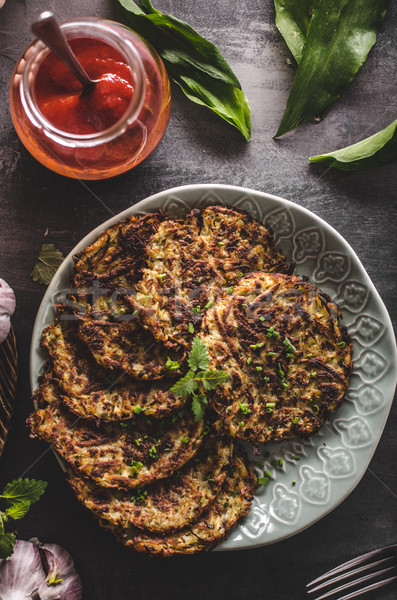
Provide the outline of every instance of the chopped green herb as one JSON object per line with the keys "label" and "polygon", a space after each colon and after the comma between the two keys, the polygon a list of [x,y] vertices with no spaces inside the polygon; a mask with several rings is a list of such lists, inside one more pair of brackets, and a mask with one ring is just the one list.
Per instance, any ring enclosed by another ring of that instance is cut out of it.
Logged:
{"label": "chopped green herb", "polygon": [[181,439],[181,443],[186,444],[189,442],[190,438],[190,437],[187,436]]}
{"label": "chopped green herb", "polygon": [[263,376],[263,381],[266,383],[270,381],[270,377],[266,376],[264,378]]}
{"label": "chopped green herb", "polygon": [[145,500],[147,496],[148,492],[147,490],[143,490],[138,488],[134,492],[131,498],[131,501],[135,503],[137,505],[142,505]]}
{"label": "chopped green herb", "polygon": [[234,499],[235,498],[236,498],[239,492],[235,490],[232,495]]}
{"label": "chopped green herb", "polygon": [[125,307],[120,307],[119,312],[121,314],[125,314],[126,312],[126,311]]}
{"label": "chopped green herb", "polygon": [[124,429],[128,428],[128,423],[120,422],[120,426],[123,430]]}
{"label": "chopped green herb", "polygon": [[141,406],[139,405],[138,405],[134,407],[134,410],[133,408],[135,414],[141,414],[143,410]]}
{"label": "chopped green herb", "polygon": [[152,446],[149,450],[149,455],[152,459],[156,459],[158,458],[158,454],[156,449],[155,446]]}
{"label": "chopped green herb", "polygon": [[222,241],[218,241],[218,245],[221,246],[225,245],[224,244],[224,242]]}
{"label": "chopped green herb", "polygon": [[260,342],[256,344],[251,344],[249,347],[254,350],[259,349],[257,348],[262,348],[264,346],[264,342]]}
{"label": "chopped green herb", "polygon": [[318,405],[313,405],[313,408],[317,410],[314,411],[317,413],[319,412],[319,408]]}
{"label": "chopped green herb", "polygon": [[261,371],[264,369],[260,366],[256,366],[255,368],[257,371]]}
{"label": "chopped green herb", "polygon": [[294,460],[301,460],[302,457],[295,455],[291,455],[291,459]]}
{"label": "chopped green herb", "polygon": [[199,306],[195,306],[197,307],[193,307],[192,310],[194,312],[198,314],[200,314],[201,310]]}
{"label": "chopped green herb", "polygon": [[133,317],[137,315],[136,314],[138,313],[138,310],[135,310],[132,315]]}
{"label": "chopped green herb", "polygon": [[276,403],[274,402],[267,402],[265,405],[265,407],[275,407],[276,405]]}
{"label": "chopped green herb", "polygon": [[251,412],[247,403],[240,403],[240,402],[238,403],[239,409],[243,414],[250,414]]}
{"label": "chopped green herb", "polygon": [[296,417],[293,419],[293,423],[296,424],[299,422],[299,417]]}
{"label": "chopped green herb", "polygon": [[247,358],[246,362],[248,366],[252,361],[252,358],[250,357],[248,358]]}
{"label": "chopped green herb", "polygon": [[296,480],[292,480],[292,486],[295,486],[296,484]]}
{"label": "chopped green herb", "polygon": [[232,294],[233,292],[233,288],[234,290],[233,286],[230,286],[230,287],[226,289],[226,290],[228,294]]}
{"label": "chopped green herb", "polygon": [[312,353],[308,353],[306,356],[308,358],[310,358],[314,355]]}
{"label": "chopped green herb", "polygon": [[214,301],[210,301],[204,306],[204,310],[208,309],[212,307],[214,303]]}
{"label": "chopped green herb", "polygon": [[270,357],[277,356],[277,353],[275,352],[269,352],[266,354]]}
{"label": "chopped green herb", "polygon": [[192,322],[189,322],[188,327],[188,332],[191,334],[193,334],[195,330],[194,331],[194,326]]}
{"label": "chopped green herb", "polygon": [[138,461],[132,460],[130,466],[131,466],[132,476],[135,477],[136,477],[139,472],[142,468],[143,467],[143,463]]}
{"label": "chopped green herb", "polygon": [[164,280],[166,277],[166,273],[160,273],[159,275],[158,273],[158,277],[160,280]]}
{"label": "chopped green herb", "polygon": [[296,348],[291,344],[290,340],[286,337],[285,338],[283,341],[283,345],[284,345],[288,352],[293,354],[296,352]]}
{"label": "chopped green herb", "polygon": [[199,280],[197,280],[199,284],[202,282],[203,278],[201,277],[199,278],[197,279]]}
{"label": "chopped green herb", "polygon": [[180,365],[178,361],[174,361],[169,357],[167,357],[167,361],[165,365],[165,368],[171,371],[178,370],[180,367]]}
{"label": "chopped green herb", "polygon": [[211,474],[207,474],[205,478],[208,482],[213,482],[215,481],[212,475]]}
{"label": "chopped green herb", "polygon": [[140,447],[142,439],[143,438],[136,438],[134,441],[137,447]]}
{"label": "chopped green herb", "polygon": [[343,342],[339,342],[337,345],[342,348],[344,348],[346,346],[346,342],[342,341]]}
{"label": "chopped green herb", "polygon": [[262,316],[258,319],[262,322],[265,321],[265,317]]}
{"label": "chopped green herb", "polygon": [[316,378],[317,377],[317,373],[316,371],[312,371],[310,374],[312,378]]}
{"label": "chopped green herb", "polygon": [[281,379],[284,379],[285,375],[284,370],[283,372],[282,367],[279,361],[277,365],[278,371],[278,373]]}
{"label": "chopped green herb", "polygon": [[237,275],[238,278],[240,278],[244,276],[244,273],[240,271]]}
{"label": "chopped green herb", "polygon": [[276,338],[279,337],[280,334],[276,331],[275,332],[274,327],[271,326],[268,330],[266,334],[266,336],[267,338],[276,337]]}
{"label": "chopped green herb", "polygon": [[268,485],[269,481],[269,478],[267,477],[259,477],[258,480],[258,484],[261,485]]}
{"label": "chopped green herb", "polygon": [[244,425],[244,422],[242,421],[240,422],[239,422],[238,426],[241,427],[245,426]]}
{"label": "chopped green herb", "polygon": [[281,384],[284,389],[287,389],[290,385],[290,383],[285,381],[282,381]]}
{"label": "chopped green herb", "polygon": [[271,478],[272,476],[272,475],[269,470],[266,470],[265,469],[264,474],[266,477]]}

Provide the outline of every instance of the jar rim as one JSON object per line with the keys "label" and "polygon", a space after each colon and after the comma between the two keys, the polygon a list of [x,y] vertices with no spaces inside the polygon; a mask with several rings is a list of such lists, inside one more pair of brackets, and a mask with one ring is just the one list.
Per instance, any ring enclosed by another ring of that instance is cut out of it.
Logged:
{"label": "jar rim", "polygon": [[[120,34],[118,28],[127,29],[130,37],[140,41],[139,37],[126,27],[111,20],[91,17],[66,20],[59,26],[68,39],[80,37],[91,37],[107,43],[122,54],[131,70],[134,86],[134,90],[128,108],[120,118],[108,128],[91,134],[76,134],[64,131],[53,125],[42,113],[37,106],[33,92],[34,83],[38,70],[44,59],[51,51],[41,40],[34,40],[25,51],[26,61],[20,80],[20,97],[25,111],[35,126],[45,131],[46,135],[55,141],[64,145],[84,147],[90,147],[109,142],[125,132],[128,127],[137,119],[143,104],[146,90],[145,73],[143,62],[133,42]],[[35,48],[33,52],[28,53],[31,48]]]}

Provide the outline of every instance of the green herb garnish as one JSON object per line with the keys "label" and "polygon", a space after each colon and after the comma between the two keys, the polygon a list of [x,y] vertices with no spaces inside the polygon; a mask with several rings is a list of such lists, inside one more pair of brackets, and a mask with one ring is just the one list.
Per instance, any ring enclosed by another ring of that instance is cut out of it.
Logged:
{"label": "green herb garnish", "polygon": [[208,370],[209,362],[209,355],[206,346],[197,335],[193,340],[191,350],[189,354],[188,361],[190,369],[185,375],[174,384],[170,391],[177,395],[186,396],[192,395],[192,410],[196,422],[203,418],[206,406],[208,401],[204,392],[215,389],[220,384],[225,382],[228,376],[224,371],[212,370]]}
{"label": "green herb garnish", "polygon": [[290,340],[286,337],[283,341],[283,344],[289,353],[293,354],[296,352],[296,348],[291,344]]}
{"label": "green herb garnish", "polygon": [[174,361],[169,357],[167,357],[167,361],[165,365],[165,368],[171,371],[178,370],[180,367],[180,365],[178,361]]}
{"label": "green herb garnish", "polygon": [[148,492],[147,490],[143,490],[138,488],[134,492],[131,498],[131,501],[135,503],[137,505],[142,505],[145,500],[147,496]]}
{"label": "green herb garnish", "polygon": [[25,478],[25,479],[19,478],[7,484],[4,489],[0,497],[5,501],[6,507],[5,511],[0,511],[0,558],[4,559],[12,555],[16,538],[13,533],[5,532],[4,527],[5,523],[10,519],[16,520],[24,517],[29,510],[31,505],[38,501],[46,489],[47,483],[43,481]]}

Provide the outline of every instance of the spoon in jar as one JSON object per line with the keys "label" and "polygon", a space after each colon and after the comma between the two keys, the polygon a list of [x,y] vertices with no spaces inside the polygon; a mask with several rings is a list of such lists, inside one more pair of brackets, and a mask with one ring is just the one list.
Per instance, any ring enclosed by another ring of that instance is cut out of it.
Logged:
{"label": "spoon in jar", "polygon": [[45,11],[39,15],[39,18],[31,26],[32,32],[52,50],[58,57],[70,70],[83,86],[82,94],[91,88],[97,82],[91,79],[77,59],[70,46],[65,36],[61,30],[53,12],[49,11]]}

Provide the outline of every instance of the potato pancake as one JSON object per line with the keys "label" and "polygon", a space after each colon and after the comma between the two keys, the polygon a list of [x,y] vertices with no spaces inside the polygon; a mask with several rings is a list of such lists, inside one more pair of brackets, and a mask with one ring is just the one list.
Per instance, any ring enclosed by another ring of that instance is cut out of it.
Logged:
{"label": "potato pancake", "polygon": [[[132,380],[121,372],[109,373],[99,367],[81,343],[76,334],[76,325],[75,321],[61,320],[62,316],[42,332],[42,346],[47,349],[52,360],[52,368],[57,378],[65,396],[65,403],[72,412],[81,417],[105,421],[118,421],[131,418],[142,412],[146,415],[160,418],[170,414],[182,408],[187,400],[180,396],[176,396],[168,390],[173,382],[148,384],[144,382],[140,383]],[[163,355],[163,371],[168,357]],[[148,360],[148,365],[153,364]],[[150,355],[150,350],[146,353]]]}
{"label": "potato pancake", "polygon": [[218,428],[233,437],[256,443],[281,440],[298,435],[304,437],[316,432],[324,421],[343,401],[352,367],[352,346],[345,327],[340,324],[341,315],[337,305],[314,285],[298,277],[279,274],[253,273],[243,278],[228,298],[219,298],[205,316],[200,336],[210,355],[210,369],[222,369],[229,373],[229,380],[217,387],[210,398],[210,405],[219,415]]}
{"label": "potato pancake", "polygon": [[203,314],[218,295],[231,292],[234,286],[245,273],[261,270],[269,272],[288,272],[289,268],[284,257],[276,247],[268,230],[246,214],[221,206],[211,206],[202,211],[195,208],[184,220],[166,220],[161,223],[146,245],[147,267],[142,269],[142,277],[136,286],[137,294],[133,300],[133,306],[138,310],[143,323],[152,333],[155,339],[164,343],[169,348],[189,349],[194,331],[199,329]]}
{"label": "potato pancake", "polygon": [[127,489],[145,486],[153,481],[167,477],[187,463],[196,453],[203,439],[203,420],[195,423],[188,413],[159,421],[136,417],[135,422],[121,423],[104,423],[97,425],[90,421],[78,418],[64,407],[59,390],[53,382],[48,384],[43,392],[36,390],[35,401],[38,408],[28,419],[32,434],[51,444],[54,450],[79,474],[96,482],[101,486],[120,489]]}
{"label": "potato pancake", "polygon": [[133,216],[110,227],[97,238],[94,243],[79,253],[74,258],[74,272],[72,282],[72,286],[76,288],[90,288],[95,280],[109,290],[113,290],[119,287],[130,286],[137,281],[146,256],[145,250],[148,239],[157,231],[159,224],[164,217],[159,213],[150,213],[142,216]]}
{"label": "potato pancake", "polygon": [[208,436],[193,459],[169,478],[153,483],[146,488],[137,490],[133,496],[131,491],[110,490],[101,487],[90,481],[70,472],[68,479],[78,499],[99,518],[105,519],[114,526],[127,527],[131,526],[162,534],[183,528],[199,518],[204,511],[215,499],[222,487],[233,451],[233,442]]}
{"label": "potato pancake", "polygon": [[[133,528],[112,528],[119,540],[129,548],[153,555],[170,556],[178,554],[191,554],[214,547],[226,537],[241,519],[247,515],[251,506],[254,492],[257,482],[257,478],[250,463],[237,446],[230,466],[230,470],[216,499],[207,509],[196,523],[169,535],[157,536],[148,532],[141,532]],[[109,527],[102,520],[102,526]]]}

